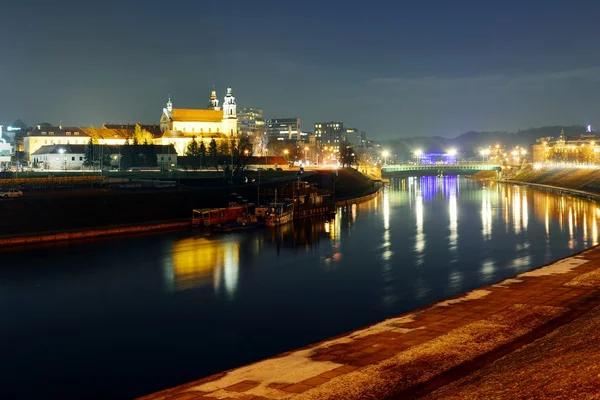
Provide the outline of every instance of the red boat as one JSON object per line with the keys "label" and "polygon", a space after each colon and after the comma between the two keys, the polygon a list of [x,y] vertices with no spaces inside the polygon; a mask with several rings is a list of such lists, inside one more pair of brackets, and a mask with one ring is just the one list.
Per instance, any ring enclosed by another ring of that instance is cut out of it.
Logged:
{"label": "red boat", "polygon": [[246,216],[247,207],[234,202],[230,202],[228,207],[222,208],[216,208],[194,209],[193,211],[192,222],[193,226],[205,226],[207,227],[236,222],[238,218]]}

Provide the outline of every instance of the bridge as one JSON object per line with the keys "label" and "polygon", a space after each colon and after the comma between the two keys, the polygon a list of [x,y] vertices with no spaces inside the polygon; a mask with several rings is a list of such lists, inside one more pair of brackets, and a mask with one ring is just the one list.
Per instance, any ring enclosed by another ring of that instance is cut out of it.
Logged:
{"label": "bridge", "polygon": [[471,174],[482,171],[495,171],[500,172],[502,169],[501,165],[495,164],[479,163],[461,163],[457,164],[447,164],[425,165],[410,164],[388,165],[382,167],[382,173],[383,177],[405,176],[410,174],[425,175],[456,175]]}

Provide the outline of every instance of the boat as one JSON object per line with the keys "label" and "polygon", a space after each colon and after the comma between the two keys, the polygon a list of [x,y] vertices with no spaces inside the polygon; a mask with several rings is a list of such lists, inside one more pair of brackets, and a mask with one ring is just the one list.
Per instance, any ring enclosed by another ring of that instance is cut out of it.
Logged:
{"label": "boat", "polygon": [[274,203],[268,210],[265,219],[265,225],[268,227],[275,227],[280,226],[293,221],[294,215],[294,203]]}
{"label": "boat", "polygon": [[235,222],[216,225],[213,231],[226,233],[236,232],[240,232],[255,229],[264,226],[263,222],[259,221],[257,217],[251,214],[250,216],[238,218]]}
{"label": "boat", "polygon": [[193,209],[192,224],[194,226],[203,226],[208,227],[237,222],[238,218],[246,217],[247,213],[247,207],[234,202],[229,202],[228,207],[218,208]]}

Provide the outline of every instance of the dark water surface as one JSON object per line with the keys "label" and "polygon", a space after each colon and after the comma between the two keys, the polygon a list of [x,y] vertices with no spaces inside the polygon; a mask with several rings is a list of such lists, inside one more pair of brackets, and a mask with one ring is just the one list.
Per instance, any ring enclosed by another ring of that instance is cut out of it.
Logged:
{"label": "dark water surface", "polygon": [[594,202],[508,185],[487,185],[457,177],[423,177],[394,181],[378,199],[341,210],[331,223],[320,220],[285,227],[281,230],[228,235],[208,235],[200,231],[100,241],[0,253],[1,388],[4,398],[131,398],[209,375],[392,317],[446,297],[506,278],[597,244],[599,208]]}

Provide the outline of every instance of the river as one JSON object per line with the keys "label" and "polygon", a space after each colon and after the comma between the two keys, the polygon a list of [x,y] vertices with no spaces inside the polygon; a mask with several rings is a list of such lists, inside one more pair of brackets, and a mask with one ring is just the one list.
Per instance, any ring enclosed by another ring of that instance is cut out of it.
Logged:
{"label": "river", "polygon": [[130,398],[180,384],[356,329],[483,285],[507,278],[598,244],[598,204],[586,200],[511,185],[489,184],[450,176],[394,179],[381,195],[372,201],[340,209],[333,221],[313,220],[276,230],[226,235],[211,235],[201,231],[140,236],[1,251],[0,298],[2,364],[0,378],[4,398],[72,398],[83,399]]}

